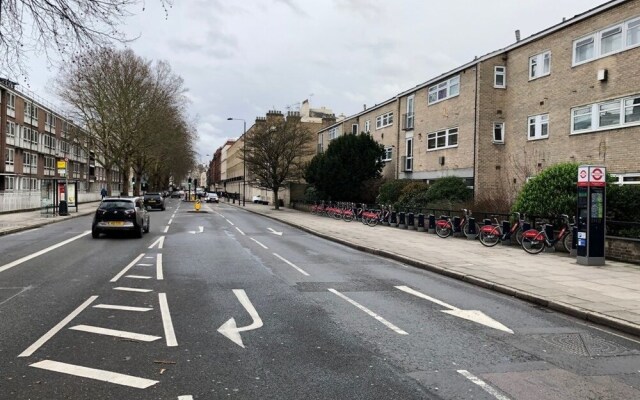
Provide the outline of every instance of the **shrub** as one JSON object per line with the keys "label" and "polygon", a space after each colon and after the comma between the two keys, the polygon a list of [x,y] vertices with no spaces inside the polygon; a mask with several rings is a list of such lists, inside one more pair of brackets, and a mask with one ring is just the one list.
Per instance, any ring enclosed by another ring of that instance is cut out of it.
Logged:
{"label": "shrub", "polygon": [[384,183],[380,186],[379,193],[376,200],[378,204],[395,204],[398,200],[402,194],[402,189],[413,181],[407,180],[401,179],[403,180],[395,180],[389,181]]}
{"label": "shrub", "polygon": [[465,202],[472,198],[473,193],[471,189],[468,188],[463,178],[451,176],[452,177],[446,177],[436,180],[430,187],[428,191],[427,202],[432,203],[444,201],[448,203],[452,203]]}
{"label": "shrub", "polygon": [[552,218],[558,215],[563,214],[574,215],[577,207],[577,178],[579,163],[561,163],[551,166],[544,170],[538,175],[530,179],[522,188],[514,204],[512,211],[516,211],[536,216]]}
{"label": "shrub", "polygon": [[428,199],[428,193],[429,185],[426,183],[415,181],[404,186],[401,190],[401,194],[396,204],[394,204],[395,208],[402,208],[419,209],[427,207]]}
{"label": "shrub", "polygon": [[619,221],[640,222],[640,185],[609,185],[607,189],[606,205],[607,215],[608,219]]}

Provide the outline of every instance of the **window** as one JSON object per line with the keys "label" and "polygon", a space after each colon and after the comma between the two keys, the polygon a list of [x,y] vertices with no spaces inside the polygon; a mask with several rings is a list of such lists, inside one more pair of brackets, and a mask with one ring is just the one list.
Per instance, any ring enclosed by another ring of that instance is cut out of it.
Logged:
{"label": "window", "polygon": [[38,158],[37,154],[33,154],[28,152],[25,152],[21,155],[23,155],[23,166],[26,167],[37,167],[37,164]]}
{"label": "window", "polygon": [[44,169],[47,170],[54,170],[55,168],[55,158],[53,157],[44,156]]}
{"label": "window", "polygon": [[32,125],[36,125],[36,124],[38,120],[38,109],[36,105],[32,102],[27,103],[26,101],[25,103],[24,117],[24,121],[25,123],[29,123]]}
{"label": "window", "polygon": [[4,185],[5,191],[8,190],[15,190],[15,177],[11,176],[5,176],[4,179]]}
{"label": "window", "polygon": [[35,130],[31,128],[25,127],[21,127],[22,131],[22,137],[25,142],[37,145],[38,143],[38,132]]}
{"label": "window", "polygon": [[445,130],[431,133],[427,134],[427,150],[435,150],[439,149],[452,147],[456,147],[458,143],[458,128],[453,128]]}
{"label": "window", "polygon": [[640,122],[640,94],[636,96],[613,100],[579,107],[572,109],[572,133],[578,133],[601,130],[608,128],[613,128],[629,126],[637,126]]}
{"label": "window", "polygon": [[493,143],[498,143],[503,144],[504,142],[504,123],[502,122],[498,122],[493,124]]}
{"label": "window", "polygon": [[405,124],[404,129],[406,130],[410,130],[414,128],[414,111],[415,95],[412,95],[407,98],[407,106],[406,111]]}
{"label": "window", "polygon": [[55,125],[55,118],[53,114],[49,112],[45,112],[45,128],[47,131],[51,131],[54,129]]}
{"label": "window", "polygon": [[376,129],[379,129],[393,124],[393,112],[390,112],[376,117]]}
{"label": "window", "polygon": [[610,174],[614,177],[617,178],[617,183],[621,185],[630,184],[640,184],[640,173],[626,173],[624,174]]}
{"label": "window", "polygon": [[534,140],[546,138],[549,136],[549,127],[548,114],[538,115],[529,117],[528,122],[529,129],[528,130],[528,140]]}
{"label": "window", "polygon": [[332,140],[338,137],[338,128],[336,127],[329,129],[329,140]]}
{"label": "window", "polygon": [[352,134],[356,135],[357,134],[359,133],[358,130],[359,127],[358,124],[352,124]]}
{"label": "window", "polygon": [[365,130],[364,128],[365,133],[369,133],[370,131],[370,120],[366,120],[365,123]]}
{"label": "window", "polygon": [[15,94],[11,93],[8,93],[7,112],[9,116],[15,117],[15,98],[16,100]]}
{"label": "window", "polygon": [[8,148],[6,149],[5,158],[5,164],[8,165],[14,165],[15,159],[15,150],[12,148]]}
{"label": "window", "polygon": [[581,64],[602,57],[630,49],[631,48],[640,45],[640,17],[636,17],[620,24],[608,27],[584,37],[574,40],[573,45],[573,65]]}
{"label": "window", "polygon": [[405,166],[405,171],[412,171],[413,159],[413,139],[411,136],[410,138],[406,138],[406,151]]}
{"label": "window", "polygon": [[54,136],[48,135],[44,134],[46,135],[43,135],[43,139],[44,147],[47,149],[51,150],[55,150],[56,148],[56,140]]}
{"label": "window", "polygon": [[393,148],[391,147],[385,147],[384,151],[384,155],[382,161],[392,161],[393,152]]}
{"label": "window", "polygon": [[6,133],[8,138],[15,138],[15,130],[16,126],[14,122],[8,121],[7,120],[6,129]]}
{"label": "window", "polygon": [[502,66],[495,66],[494,69],[494,87],[497,88],[506,88],[506,67]]}
{"label": "window", "polygon": [[437,85],[431,86],[428,91],[428,104],[433,104],[458,95],[459,93],[460,79],[459,75],[452,78]]}
{"label": "window", "polygon": [[551,53],[548,51],[543,53],[538,54],[529,58],[529,78],[530,80],[545,76],[550,74],[550,63]]}
{"label": "window", "polygon": [[20,185],[22,190],[32,191],[37,190],[39,190],[39,181],[35,178],[28,178],[24,177],[20,179]]}

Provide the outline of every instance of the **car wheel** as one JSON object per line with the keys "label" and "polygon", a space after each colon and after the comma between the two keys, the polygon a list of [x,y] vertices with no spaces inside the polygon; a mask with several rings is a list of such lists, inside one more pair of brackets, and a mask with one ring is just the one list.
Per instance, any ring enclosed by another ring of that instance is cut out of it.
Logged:
{"label": "car wheel", "polygon": [[135,232],[135,237],[138,238],[143,238],[144,228],[142,224],[138,226]]}
{"label": "car wheel", "polygon": [[92,232],[92,238],[97,239],[98,237],[99,239],[100,233],[97,229],[93,228],[91,234]]}
{"label": "car wheel", "polygon": [[148,233],[150,230],[150,221],[148,221],[146,227],[145,229],[144,227],[144,233]]}

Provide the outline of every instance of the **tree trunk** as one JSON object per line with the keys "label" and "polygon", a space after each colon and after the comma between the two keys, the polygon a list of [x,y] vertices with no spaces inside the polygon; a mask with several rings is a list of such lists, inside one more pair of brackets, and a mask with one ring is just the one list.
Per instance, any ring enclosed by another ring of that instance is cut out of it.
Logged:
{"label": "tree trunk", "polygon": [[273,194],[275,210],[279,210],[279,201],[278,196],[279,188],[274,188],[273,190]]}
{"label": "tree trunk", "polygon": [[105,168],[106,187],[107,191],[107,196],[112,196],[112,189],[111,184],[112,178],[111,180],[112,175],[112,171],[111,168]]}

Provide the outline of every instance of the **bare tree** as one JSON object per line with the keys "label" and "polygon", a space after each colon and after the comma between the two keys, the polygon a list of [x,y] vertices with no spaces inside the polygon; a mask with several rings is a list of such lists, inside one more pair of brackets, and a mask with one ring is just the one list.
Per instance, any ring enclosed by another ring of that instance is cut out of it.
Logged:
{"label": "bare tree", "polygon": [[300,118],[290,117],[269,119],[254,126],[251,130],[247,132],[244,139],[246,142],[240,157],[246,164],[249,174],[255,177],[258,181],[258,185],[272,191],[276,210],[279,209],[278,191],[289,182],[301,181],[303,175],[305,162],[314,152],[313,147],[309,144],[314,142],[314,134],[300,122]]}
{"label": "bare tree", "polygon": [[[60,54],[63,58],[74,56],[91,48],[108,46],[115,41],[126,42],[132,40],[118,29],[125,18],[134,14],[130,10],[137,5],[144,11],[144,0],[0,0],[0,71],[8,75],[25,74],[25,54],[32,51],[45,54],[49,60],[52,53]],[[154,0],[161,4],[166,14],[172,0]]]}

